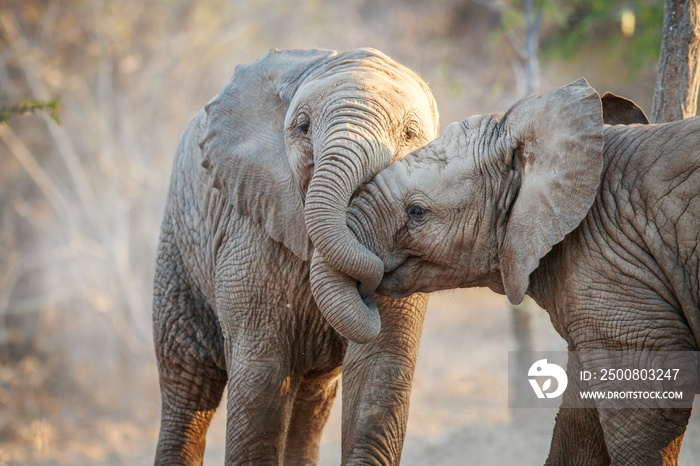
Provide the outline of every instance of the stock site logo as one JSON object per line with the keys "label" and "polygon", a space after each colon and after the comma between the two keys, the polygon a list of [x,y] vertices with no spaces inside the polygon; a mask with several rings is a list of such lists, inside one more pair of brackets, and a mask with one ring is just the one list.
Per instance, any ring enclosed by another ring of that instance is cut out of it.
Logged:
{"label": "stock site logo", "polygon": [[[566,388],[568,382],[566,372],[559,365],[547,362],[547,359],[542,359],[535,362],[530,368],[528,372],[528,377],[537,377],[528,379],[534,391],[538,398],[554,398],[562,395]],[[555,391],[549,392],[552,388],[552,379],[555,379],[557,383]],[[547,377],[540,386],[537,378],[542,378]]]}

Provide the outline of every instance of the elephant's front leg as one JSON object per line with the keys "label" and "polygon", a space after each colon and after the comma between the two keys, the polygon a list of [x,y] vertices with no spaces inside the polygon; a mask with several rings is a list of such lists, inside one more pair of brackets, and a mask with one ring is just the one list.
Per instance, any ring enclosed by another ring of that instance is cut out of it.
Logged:
{"label": "elephant's front leg", "polygon": [[230,338],[225,330],[228,377],[227,429],[226,444],[226,465],[250,464],[261,465],[282,465],[285,446],[285,439],[292,412],[293,402],[299,383],[299,376],[292,371],[289,359],[290,351],[284,347],[279,332],[266,332],[262,329],[247,329]]}
{"label": "elephant's front leg", "polygon": [[612,465],[647,466],[667,466],[678,465],[678,459],[686,425],[690,416],[691,408],[686,409],[599,409],[599,414],[612,460]]}
{"label": "elephant's front leg", "polygon": [[[694,362],[679,355],[691,356],[696,349],[694,339],[681,315],[662,299],[655,300],[648,296],[642,301],[622,296],[617,286],[613,291],[597,296],[598,302],[606,302],[606,307],[598,307],[593,311],[586,309],[588,303],[595,302],[595,295],[570,310],[568,322],[575,322],[579,316],[595,316],[589,325],[567,325],[570,346],[576,349],[580,366],[576,369],[601,374],[601,367],[623,367],[630,377],[621,376],[615,381],[609,378],[595,377],[587,382],[586,389],[592,392],[629,392],[626,398],[615,399],[597,398],[595,403],[608,454],[613,465],[638,466],[664,466],[677,465],[680,448],[691,411],[690,407],[671,407],[660,393],[679,390],[685,395],[696,386],[697,378]],[[662,377],[633,378],[634,370],[654,368],[664,371],[673,367],[678,368],[681,375],[677,380]],[[629,356],[623,359],[613,354],[608,356],[600,350],[612,352],[625,351]]]}
{"label": "elephant's front leg", "polygon": [[562,404],[568,408],[560,408],[556,418],[553,436],[549,456],[546,462],[546,466],[601,466],[610,465],[611,461],[607,451],[603,432],[596,408],[579,406],[581,402],[579,394],[584,389],[581,385],[578,377],[570,375],[580,373],[583,369],[576,352],[571,351],[567,366],[570,383],[564,394]]}
{"label": "elephant's front leg", "polygon": [[407,425],[411,387],[428,298],[426,294],[415,294],[407,298],[398,300],[375,296],[381,317],[382,329],[378,337],[370,343],[364,345],[349,343],[343,364],[342,464],[358,464],[395,465],[399,463]]}
{"label": "elephant's front leg", "polygon": [[304,466],[318,464],[321,438],[323,429],[328,419],[341,377],[342,368],[338,366],[335,370],[321,374],[307,374],[302,380],[294,401],[294,406],[287,436],[284,458],[284,465],[289,466],[299,465]]}

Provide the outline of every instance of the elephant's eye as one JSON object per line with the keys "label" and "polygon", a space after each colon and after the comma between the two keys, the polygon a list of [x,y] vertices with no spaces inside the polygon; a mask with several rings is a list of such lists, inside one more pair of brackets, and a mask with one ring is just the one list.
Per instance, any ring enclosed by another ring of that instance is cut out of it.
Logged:
{"label": "elephant's eye", "polygon": [[311,122],[309,117],[306,113],[301,113],[297,119],[297,131],[302,135],[307,136],[310,134],[311,126]]}
{"label": "elephant's eye", "polygon": [[416,137],[416,133],[411,129],[407,127],[404,131],[403,136],[404,142],[409,143]]}
{"label": "elephant's eye", "polygon": [[408,208],[407,213],[409,217],[410,218],[414,219],[419,220],[423,218],[426,212],[425,208],[417,204],[413,204]]}
{"label": "elephant's eye", "polygon": [[305,135],[305,136],[309,134],[310,127],[310,123],[308,122],[304,122],[300,124],[299,124],[297,128],[300,134]]}

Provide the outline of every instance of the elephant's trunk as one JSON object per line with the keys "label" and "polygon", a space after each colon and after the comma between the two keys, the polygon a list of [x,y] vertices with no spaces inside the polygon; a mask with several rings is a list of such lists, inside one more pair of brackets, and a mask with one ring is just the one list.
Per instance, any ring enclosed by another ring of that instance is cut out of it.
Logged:
{"label": "elephant's trunk", "polygon": [[315,249],[311,264],[310,277],[312,293],[320,309],[332,327],[342,335],[352,341],[358,343],[366,343],[376,338],[381,329],[381,323],[377,307],[371,297],[362,299],[358,291],[356,281],[351,277],[339,271],[327,262],[319,251]]}
{"label": "elephant's trunk", "polygon": [[[379,317],[375,306],[365,307],[361,298],[370,296],[382,280],[384,269],[383,262],[356,239],[347,227],[346,210],[352,195],[356,189],[389,164],[392,156],[388,148],[376,141],[370,141],[359,135],[359,130],[346,127],[326,139],[307,193],[305,214],[308,231],[315,248],[311,277],[313,294],[321,311],[332,326],[342,335],[352,341],[365,342],[375,337],[380,329]],[[353,298],[348,292],[353,289]],[[359,281],[359,296],[357,288]]]}

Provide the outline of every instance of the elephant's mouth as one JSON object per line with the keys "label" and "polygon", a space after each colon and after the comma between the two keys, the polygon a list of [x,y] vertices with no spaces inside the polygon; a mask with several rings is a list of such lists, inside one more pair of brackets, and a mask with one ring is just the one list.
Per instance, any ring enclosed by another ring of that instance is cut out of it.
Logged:
{"label": "elephant's mouth", "polygon": [[417,292],[428,293],[447,289],[464,287],[462,280],[464,274],[458,270],[427,260],[423,257],[415,256],[408,256],[393,267],[385,267],[385,272],[379,285],[376,289],[376,293],[395,299],[403,298]]}
{"label": "elephant's mouth", "polygon": [[385,276],[394,272],[404,266],[409,260],[412,256],[406,255],[404,256],[391,256],[384,261],[384,274]]}
{"label": "elephant's mouth", "polygon": [[403,298],[413,293],[418,275],[420,261],[417,257],[411,256],[407,256],[404,258],[386,262],[384,275],[376,291],[379,294],[395,299]]}

